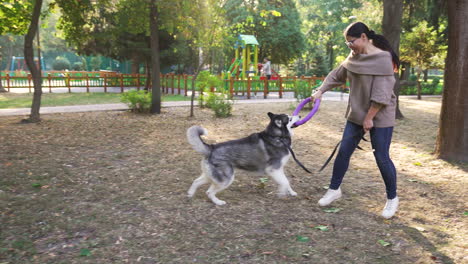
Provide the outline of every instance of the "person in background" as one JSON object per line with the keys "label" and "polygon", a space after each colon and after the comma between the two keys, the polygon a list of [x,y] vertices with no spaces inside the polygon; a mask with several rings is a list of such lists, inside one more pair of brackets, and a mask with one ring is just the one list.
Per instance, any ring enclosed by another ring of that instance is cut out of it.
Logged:
{"label": "person in background", "polygon": [[384,36],[377,34],[361,22],[356,22],[349,25],[344,32],[345,43],[351,50],[350,54],[341,65],[329,73],[322,85],[311,95],[314,101],[321,98],[323,93],[333,88],[345,84],[348,78],[350,85],[350,91],[348,107],[345,115],[347,119],[339,151],[334,164],[331,180],[328,191],[318,202],[320,206],[326,206],[343,196],[340,186],[348,168],[351,156],[358,145],[364,133],[369,132],[374,156],[385,184],[387,201],[381,215],[385,218],[391,218],[396,213],[399,203],[399,199],[397,195],[397,178],[395,166],[390,158],[389,151],[392,138],[393,129],[395,125],[396,97],[392,91],[395,83],[394,72],[399,68],[399,59]]}
{"label": "person in background", "polygon": [[271,78],[271,64],[270,60],[266,57],[265,56],[263,65],[262,69],[263,75],[267,77],[268,80],[272,79]]}

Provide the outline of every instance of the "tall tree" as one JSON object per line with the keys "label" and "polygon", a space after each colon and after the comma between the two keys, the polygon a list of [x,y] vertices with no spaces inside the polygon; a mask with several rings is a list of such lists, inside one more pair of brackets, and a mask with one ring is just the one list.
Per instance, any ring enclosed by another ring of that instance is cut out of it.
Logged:
{"label": "tall tree", "polygon": [[404,35],[404,41],[401,50],[402,60],[409,62],[416,70],[417,91],[418,99],[421,99],[421,82],[420,77],[423,72],[431,68],[436,68],[443,67],[443,63],[437,64],[441,60],[436,58],[444,57],[446,45],[437,45],[437,41],[439,33],[431,27],[429,27],[427,21],[422,21],[422,22]]}
{"label": "tall tree", "polygon": [[468,81],[468,27],[465,26],[468,24],[468,1],[464,0],[452,0],[448,2],[448,52],[445,66],[444,83],[444,87],[438,134],[435,152],[438,157],[444,159],[449,160],[468,161],[468,89],[467,85]]}
{"label": "tall tree", "polygon": [[161,110],[161,96],[160,81],[160,77],[159,42],[159,29],[158,20],[159,18],[156,0],[152,0],[150,4],[150,24],[151,46],[151,66],[152,96],[151,113],[156,114],[160,114]]}
{"label": "tall tree", "polygon": [[[323,74],[323,70],[317,69],[320,67],[325,68],[325,74],[327,73],[339,63],[346,58],[349,53],[349,49],[344,44],[343,30],[350,22],[358,20],[363,22],[363,12],[357,10],[362,7],[361,1],[351,0],[352,1],[330,0],[326,1],[308,0],[296,0],[302,19],[302,23],[304,26],[302,30],[306,36],[307,42],[304,58],[305,63],[311,67],[310,73],[319,74]],[[325,67],[321,66],[322,63]]]}
{"label": "tall tree", "polygon": [[[399,55],[400,39],[401,28],[402,23],[403,7],[403,0],[383,0],[383,17],[382,26],[383,34],[389,41],[391,46],[397,55]],[[404,117],[399,107],[399,98],[400,88],[399,75],[397,71],[395,74],[396,83],[395,81],[394,92],[397,97],[396,118],[400,119]]]}
{"label": "tall tree", "polygon": [[196,1],[192,1],[192,13],[190,17],[193,19],[186,24],[182,32],[187,40],[187,44],[191,49],[194,73],[193,71],[194,76],[192,80],[192,91],[190,113],[190,117],[194,117],[194,107],[195,83],[202,68],[216,56],[216,53],[220,53],[227,44],[229,38],[228,35],[228,28],[225,21],[226,21],[225,14],[219,1],[215,0],[198,0]]}
{"label": "tall tree", "polygon": [[42,4],[43,0],[35,0],[34,5],[31,21],[24,42],[24,55],[26,63],[31,73],[33,81],[34,87],[34,91],[33,100],[32,104],[30,117],[26,121],[35,123],[40,121],[40,109],[42,90],[42,82],[40,62],[40,54],[38,54],[38,62],[37,66],[34,62],[34,58],[33,41],[37,33],[39,25],[39,19],[41,12]]}

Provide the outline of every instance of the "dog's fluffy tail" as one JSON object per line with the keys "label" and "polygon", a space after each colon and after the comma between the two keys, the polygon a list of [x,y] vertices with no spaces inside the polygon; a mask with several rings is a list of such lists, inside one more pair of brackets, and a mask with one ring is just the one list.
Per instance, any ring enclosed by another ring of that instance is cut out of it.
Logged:
{"label": "dog's fluffy tail", "polygon": [[187,138],[189,143],[193,146],[194,150],[203,154],[206,156],[210,155],[211,150],[209,146],[209,145],[204,142],[203,141],[200,136],[203,135],[207,135],[208,133],[206,129],[200,126],[191,126],[187,131]]}

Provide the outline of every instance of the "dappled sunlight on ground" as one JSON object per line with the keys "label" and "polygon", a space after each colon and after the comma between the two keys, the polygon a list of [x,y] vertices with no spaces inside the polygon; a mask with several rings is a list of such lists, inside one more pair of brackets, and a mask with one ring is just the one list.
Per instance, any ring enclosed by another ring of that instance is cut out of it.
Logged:
{"label": "dappled sunlight on ground", "polygon": [[[20,117],[0,117],[2,148],[0,152],[0,196],[2,235],[0,261],[16,263],[105,262],[189,263],[195,261],[199,263],[465,263],[468,232],[465,214],[467,210],[466,193],[468,165],[450,163],[436,159],[431,153],[434,148],[440,102],[434,99],[419,101],[403,99],[401,103],[405,119],[398,121],[390,153],[398,171],[398,184],[401,206],[395,218],[386,221],[379,215],[385,203],[384,186],[368,142],[361,142],[364,151],[356,151],[342,185],[343,198],[332,205],[336,210],[326,211],[316,205],[329,181],[333,162],[321,173],[317,172],[340,139],[345,122],[346,101],[323,101],[319,111],[310,121],[294,130],[293,148],[298,159],[314,173],[308,174],[290,159],[285,171],[299,197],[280,199],[276,196],[276,186],[272,180],[260,181],[263,176],[237,170],[235,183],[217,196],[229,203],[221,207],[213,205],[205,196],[206,186],[202,186],[191,200],[186,199],[186,190],[200,173],[200,155],[192,150],[186,139],[186,129],[193,125],[202,125],[210,133],[203,138],[211,144],[247,136],[263,130],[269,122],[267,112],[291,114],[296,103],[248,104],[234,104],[233,116],[223,119],[214,119],[212,110],[195,108],[195,118],[189,118],[189,107],[164,108],[161,115],[136,115],[124,112],[110,112],[44,115],[42,124],[19,125]],[[81,249],[88,249],[92,255],[80,258]]]}

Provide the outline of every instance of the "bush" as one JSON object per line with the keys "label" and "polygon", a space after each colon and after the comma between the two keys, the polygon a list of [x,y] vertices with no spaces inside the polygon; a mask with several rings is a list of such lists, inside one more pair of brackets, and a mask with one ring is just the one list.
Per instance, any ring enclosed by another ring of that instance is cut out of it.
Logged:
{"label": "bush", "polygon": [[203,71],[199,73],[196,81],[196,85],[199,90],[203,90],[203,95],[200,95],[198,99],[200,108],[206,107],[212,109],[215,113],[215,117],[227,117],[232,115],[232,108],[233,102],[228,93],[224,92],[220,92],[216,93],[210,91],[212,86],[222,90],[223,81],[216,76],[212,75],[207,71]]}
{"label": "bush", "polygon": [[132,112],[141,113],[148,113],[150,110],[152,101],[152,97],[151,92],[147,92],[142,90],[139,91],[135,90],[131,90],[127,92],[126,92],[121,95],[121,102],[126,103],[129,107]]}
{"label": "bush", "polygon": [[73,65],[72,69],[75,71],[83,71],[84,69],[84,64],[81,62],[75,62]]}
{"label": "bush", "polygon": [[441,89],[437,89],[439,88],[440,78],[438,77],[434,77],[433,79],[432,77],[432,82],[423,83],[422,85],[422,89],[421,93],[425,95],[432,95],[441,94]]}
{"label": "bush", "polygon": [[319,87],[321,85],[319,84],[312,86],[308,84],[310,83],[304,80],[300,80],[296,82],[296,99],[299,101],[301,101],[311,96],[313,90]]}
{"label": "bush", "polygon": [[92,57],[90,61],[90,67],[92,71],[96,71],[100,70],[101,61],[101,57],[99,56],[95,57]]}
{"label": "bush", "polygon": [[232,115],[232,107],[234,102],[225,94],[220,94],[222,95],[215,95],[215,98],[210,105],[210,108],[215,112],[215,116],[225,118],[223,117],[228,117]]}
{"label": "bush", "polygon": [[69,60],[63,57],[57,57],[55,61],[53,62],[52,66],[53,70],[60,71],[66,70],[71,68]]}

